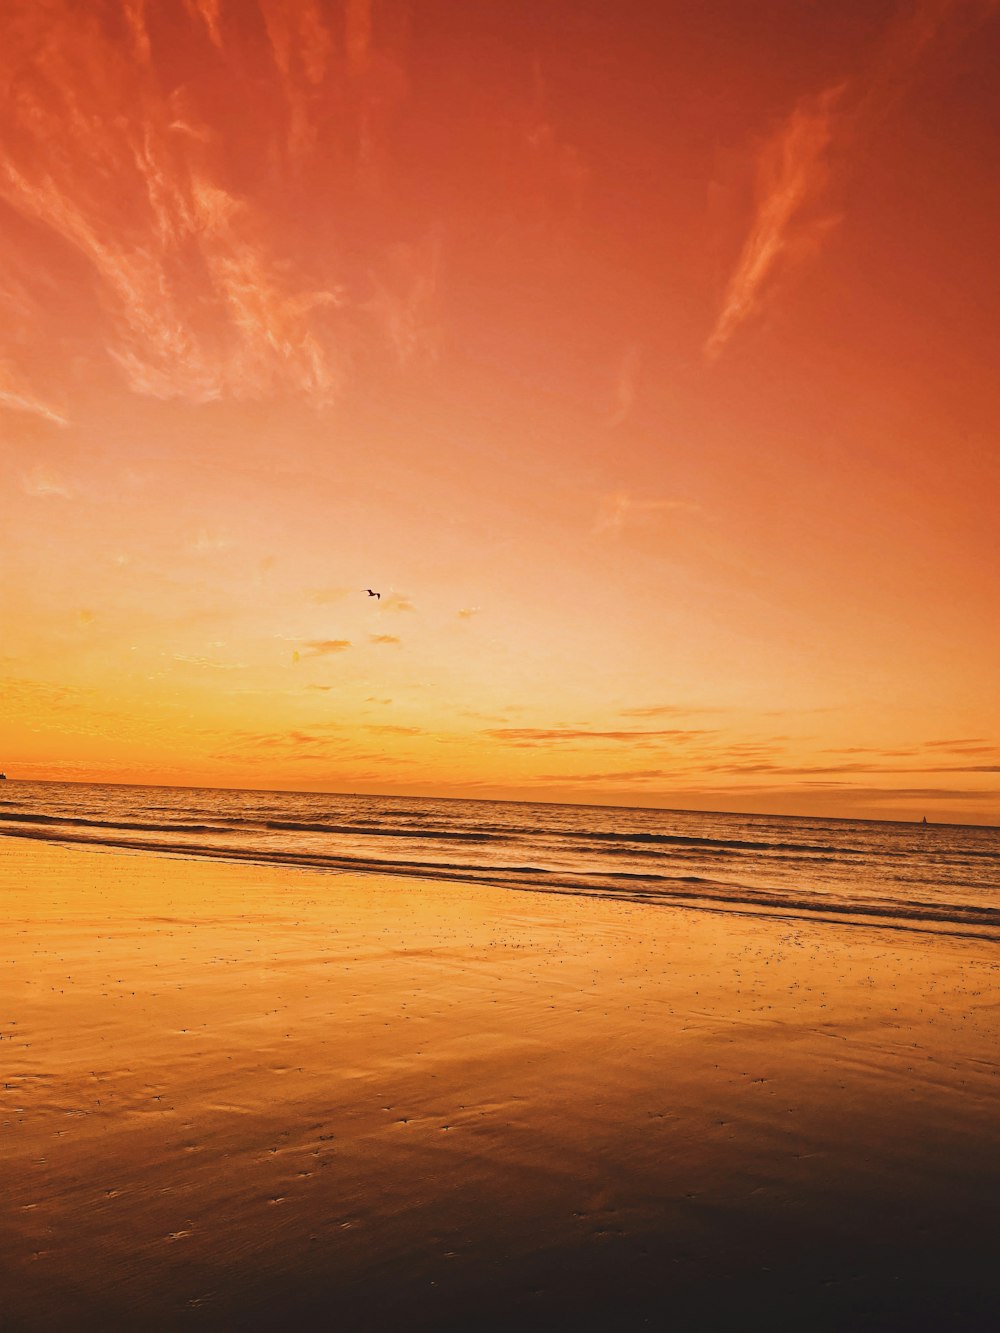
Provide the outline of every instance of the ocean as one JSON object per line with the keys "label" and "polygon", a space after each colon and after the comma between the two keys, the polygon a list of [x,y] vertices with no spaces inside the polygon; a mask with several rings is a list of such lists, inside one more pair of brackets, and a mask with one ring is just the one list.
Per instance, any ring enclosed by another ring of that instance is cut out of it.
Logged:
{"label": "ocean", "polygon": [[552,893],[612,897],[637,902],[815,918],[1000,938],[1000,829],[993,827],[904,823],[496,801],[9,781],[0,788],[0,833],[59,842],[355,872],[426,877]]}

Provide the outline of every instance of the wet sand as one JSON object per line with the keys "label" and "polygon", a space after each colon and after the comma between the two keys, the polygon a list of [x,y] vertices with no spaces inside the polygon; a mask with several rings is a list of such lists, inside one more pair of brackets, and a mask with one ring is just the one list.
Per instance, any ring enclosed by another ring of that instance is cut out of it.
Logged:
{"label": "wet sand", "polygon": [[7,1330],[174,1329],[544,1329],[565,1323],[610,1328],[988,1328],[1000,1321],[994,1226],[1000,1188],[999,945],[978,939],[382,878],[80,849],[0,837],[0,1326]]}

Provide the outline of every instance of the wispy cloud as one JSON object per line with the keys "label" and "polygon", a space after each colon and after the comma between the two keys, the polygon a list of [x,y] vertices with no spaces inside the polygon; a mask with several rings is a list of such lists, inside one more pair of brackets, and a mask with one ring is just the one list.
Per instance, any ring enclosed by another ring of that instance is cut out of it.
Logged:
{"label": "wispy cloud", "polygon": [[902,7],[888,28],[867,69],[858,76],[801,99],[760,145],[756,166],[756,198],[752,222],[725,290],[718,316],[703,348],[707,360],[716,361],[738,330],[762,311],[778,282],[799,260],[816,253],[839,219],[826,197],[833,176],[848,173],[850,151],[909,87],[922,60],[947,32],[965,36],[998,9],[997,0],[918,0]]}
{"label": "wispy cloud", "polygon": [[[92,268],[115,332],[107,348],[135,391],[157,397],[207,401],[225,396],[260,398],[292,387],[320,404],[334,398],[344,377],[311,325],[314,312],[339,304],[336,292],[292,286],[288,273],[253,236],[253,222],[245,205],[218,185],[190,173],[185,180],[171,173],[165,130],[159,139],[148,125],[135,133],[143,139],[117,165],[137,200],[143,190],[149,197],[146,219],[127,230],[109,223],[104,206],[88,199],[80,180],[63,181],[8,162],[0,168],[0,193],[16,210],[48,227],[79,252]],[[178,272],[184,251],[197,251],[208,292],[191,296]],[[89,173],[100,174],[94,151],[79,144],[79,155]],[[218,315],[213,328],[205,326],[206,296]]]}
{"label": "wispy cloud", "polygon": [[342,639],[327,639],[323,640],[305,640],[302,649],[293,654],[294,661],[305,658],[330,655],[345,651],[352,646],[351,641]]}
{"label": "wispy cloud", "polygon": [[695,714],[716,713],[729,711],[718,706],[693,706],[664,704],[620,709],[618,715],[623,717],[644,718],[667,716],[687,716]]}
{"label": "wispy cloud", "polygon": [[225,533],[202,530],[197,533],[189,548],[199,555],[211,555],[230,549],[236,545],[235,539]]}
{"label": "wispy cloud", "polygon": [[190,14],[201,18],[210,39],[215,46],[221,49],[222,45],[220,26],[220,20],[221,0],[185,0],[185,6]]}
{"label": "wispy cloud", "polygon": [[935,51],[943,58],[969,37],[1000,8],[999,0],[910,0],[898,7],[895,15],[886,28],[883,39],[859,92],[858,117],[868,121],[878,120],[906,93],[915,80],[923,62]]}
{"label": "wispy cloud", "polygon": [[626,491],[618,491],[603,497],[593,528],[594,535],[605,533],[618,534],[629,524],[645,517],[672,512],[700,513],[700,505],[683,500],[651,497],[637,497]]}
{"label": "wispy cloud", "polygon": [[[0,199],[85,263],[108,325],[106,348],[136,393],[204,401],[228,396],[255,399],[293,391],[320,405],[341,393],[350,359],[336,312],[346,298],[327,266],[320,281],[296,270],[249,198],[233,189],[226,161],[214,148],[217,136],[196,109],[201,98],[206,118],[214,112],[201,80],[164,79],[156,66],[159,51],[151,38],[153,10],[140,0],[124,0],[122,10],[129,42],[117,41],[113,23],[68,0],[53,0],[41,7],[21,6],[16,24],[6,22],[0,52],[0,78],[18,94],[7,101],[10,113],[0,171]],[[285,46],[276,28],[271,38],[283,51],[285,80],[305,85],[318,73],[320,6],[306,0],[290,5],[283,2],[264,5],[273,22],[290,30]],[[184,0],[189,20],[218,49],[224,44],[224,17],[220,0]],[[29,394],[0,384],[0,401],[62,421],[62,415]],[[213,77],[235,77],[219,64]],[[262,110],[272,105],[264,88]]]}
{"label": "wispy cloud", "polygon": [[552,782],[569,785],[610,784],[622,783],[627,784],[671,779],[675,776],[671,771],[660,769],[634,769],[630,770],[611,770],[599,772],[550,774],[540,774],[537,780],[541,782]]}
{"label": "wispy cloud", "polygon": [[331,748],[342,747],[345,743],[344,738],[300,729],[290,729],[281,731],[259,732],[240,730],[227,735],[228,744],[226,749],[215,754],[212,758],[244,758],[246,754],[261,751],[278,754],[283,758],[292,758],[304,756],[322,758]]}
{"label": "wispy cloud", "polygon": [[21,676],[3,675],[0,679],[0,696],[3,700],[4,714],[8,719],[26,717],[37,723],[45,724],[47,718],[53,719],[61,735],[76,734],[84,735],[107,734],[109,727],[116,724],[121,727],[123,720],[120,716],[100,707],[97,691],[63,685],[44,680]]}
{"label": "wispy cloud", "polygon": [[590,164],[581,148],[562,137],[551,109],[548,84],[540,58],[536,56],[534,62],[531,98],[511,128],[515,130],[510,166],[529,187],[520,193],[519,208],[521,226],[543,231],[553,243],[559,243],[573,227],[582,212],[591,177]]}
{"label": "wispy cloud", "polygon": [[392,592],[383,595],[379,603],[379,610],[394,613],[413,612],[415,608],[411,598],[406,594]]}
{"label": "wispy cloud", "polygon": [[823,195],[829,176],[828,151],[835,135],[837,105],[843,94],[842,85],[800,102],[763,147],[758,162],[758,196],[754,220],[728,284],[716,323],[704,347],[707,358],[716,359],[738,328],[760,309],[776,272],[794,256],[814,247],[835,220],[808,211]]}
{"label": "wispy cloud", "polygon": [[55,425],[64,426],[69,424],[66,417],[32,393],[10,367],[0,361],[0,407],[37,416]]}
{"label": "wispy cloud", "polygon": [[644,745],[660,742],[687,741],[716,734],[712,731],[687,729],[625,730],[605,730],[566,727],[544,728],[525,727],[521,728],[507,727],[488,729],[482,733],[500,741],[517,746],[543,746],[557,744],[603,741]]}
{"label": "wispy cloud", "polygon": [[151,49],[149,33],[146,21],[146,0],[122,0],[122,12],[131,36],[134,54],[141,65],[148,65],[151,57]]}
{"label": "wispy cloud", "polygon": [[985,738],[958,738],[960,739],[934,740],[922,742],[923,747],[930,749],[940,749],[958,753],[971,752],[997,752],[998,748],[996,744],[989,741]]}
{"label": "wispy cloud", "polygon": [[1000,773],[1000,763],[970,765],[966,764],[926,765],[919,764],[907,765],[858,761],[860,762],[825,765],[796,765],[766,763],[717,765],[712,770],[739,773],[773,773],[795,777],[822,776],[861,774],[909,775],[952,773]]}
{"label": "wispy cloud", "polygon": [[369,636],[371,642],[375,644],[390,645],[400,644],[402,640],[398,637],[390,634],[373,634]]}
{"label": "wispy cloud", "polygon": [[381,326],[400,366],[432,365],[438,358],[441,340],[440,318],[437,303],[442,247],[439,236],[431,236],[418,245],[398,244],[390,249],[370,275],[375,294],[366,306]]}
{"label": "wispy cloud", "polygon": [[241,663],[225,662],[199,655],[173,654],[173,660],[184,664],[216,670],[228,671],[245,670],[247,664]]}
{"label": "wispy cloud", "polygon": [[68,498],[72,495],[69,487],[56,475],[44,467],[39,466],[33,469],[22,478],[22,489],[27,495],[37,498]]}
{"label": "wispy cloud", "polygon": [[258,0],[273,60],[281,78],[281,84],[288,108],[286,148],[291,162],[299,162],[314,149],[318,137],[317,114],[317,91],[325,81],[334,38],[325,23],[317,0]]}
{"label": "wispy cloud", "polygon": [[631,413],[638,393],[642,356],[642,348],[638,342],[630,342],[624,348],[619,359],[615,381],[614,406],[607,423],[610,428],[621,426]]}
{"label": "wispy cloud", "polygon": [[459,619],[467,620],[472,618],[481,613],[481,608],[477,607],[469,607],[459,609],[456,614]]}

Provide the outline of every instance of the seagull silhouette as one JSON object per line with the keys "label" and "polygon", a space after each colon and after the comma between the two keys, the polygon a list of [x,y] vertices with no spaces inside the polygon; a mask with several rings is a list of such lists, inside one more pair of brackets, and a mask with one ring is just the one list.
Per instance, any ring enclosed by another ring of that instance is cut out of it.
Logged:
{"label": "seagull silhouette", "polygon": [[373,596],[380,600],[381,593],[377,591],[374,591],[369,588],[365,590],[369,597]]}

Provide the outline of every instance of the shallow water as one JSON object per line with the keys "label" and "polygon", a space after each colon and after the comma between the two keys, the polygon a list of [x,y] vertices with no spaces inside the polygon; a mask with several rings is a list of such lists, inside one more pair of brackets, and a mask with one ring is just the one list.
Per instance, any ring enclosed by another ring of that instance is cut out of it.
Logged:
{"label": "shallow water", "polygon": [[699,902],[707,906],[892,924],[898,928],[974,933],[1000,938],[1000,828],[932,825],[522,803],[73,784],[7,782],[0,791],[0,832],[44,839],[336,869],[429,876],[516,888],[657,902]]}

